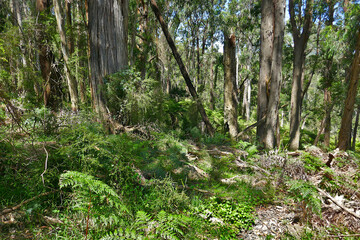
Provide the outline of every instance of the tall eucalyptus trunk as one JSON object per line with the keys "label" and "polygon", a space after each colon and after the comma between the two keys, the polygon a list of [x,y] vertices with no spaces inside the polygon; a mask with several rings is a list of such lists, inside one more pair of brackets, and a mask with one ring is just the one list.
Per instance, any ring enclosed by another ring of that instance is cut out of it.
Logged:
{"label": "tall eucalyptus trunk", "polygon": [[356,141],[357,133],[359,124],[360,110],[360,105],[359,103],[357,107],[355,123],[353,131],[351,147],[351,150],[355,151]]}
{"label": "tall eucalyptus trunk", "polygon": [[128,67],[127,45],[128,19],[128,0],[88,0],[88,21],[90,46],[90,65],[91,79],[90,83],[93,106],[95,110],[103,120],[110,121],[110,118],[108,114],[104,93],[104,79],[107,75],[112,74]]}
{"label": "tall eucalyptus trunk", "polygon": [[43,80],[43,98],[45,107],[50,105],[51,85],[50,77],[51,73],[51,67],[53,56],[52,52],[51,52],[49,44],[47,42],[47,37],[45,31],[45,23],[46,19],[45,15],[49,12],[50,6],[50,0],[36,0],[36,9],[39,16],[38,21],[39,23],[37,27],[37,43],[39,51],[39,59],[41,75]]}
{"label": "tall eucalyptus trunk", "polygon": [[[70,52],[69,47],[70,45],[70,50],[72,47],[72,43],[69,45],[68,41],[67,43],[67,38],[63,24],[62,15],[60,10],[61,6],[59,0],[53,0],[54,10],[56,18],[57,26],[59,32],[61,43],[61,49],[64,61],[64,65],[65,75],[66,78],[69,91],[71,103],[71,107],[73,112],[77,112],[78,110],[78,101],[79,103],[78,91],[77,87],[78,85],[76,80],[72,74],[70,70]],[[69,42],[71,42],[70,39]]]}
{"label": "tall eucalyptus trunk", "polygon": [[236,60],[236,38],[233,33],[229,33],[225,31],[224,34],[224,121],[225,129],[229,131],[230,136],[232,139],[236,139],[238,133],[237,110],[238,101],[237,98],[236,70],[237,63]]}
{"label": "tall eucalyptus trunk", "polygon": [[[310,34],[312,26],[312,20],[313,4],[314,0],[306,1],[305,17],[301,16],[301,1],[297,6],[298,15],[295,12],[295,5],[294,0],[289,0],[289,7],[291,28],[293,37],[294,44],[294,48],[293,52],[294,56],[293,63],[293,75],[291,97],[290,131],[290,135],[289,150],[298,150],[300,143],[300,134],[301,112],[302,104],[303,86],[305,59],[305,52],[307,44]],[[300,22],[296,22],[297,19]],[[303,26],[300,24],[303,23]]]}
{"label": "tall eucalyptus trunk", "polygon": [[357,95],[358,86],[359,82],[360,66],[359,68],[360,62],[360,30],[358,33],[356,46],[355,53],[351,67],[349,77],[349,83],[347,92],[347,96],[345,100],[344,108],[341,123],[338,140],[338,144],[337,146],[339,149],[344,151],[350,148],[349,140],[351,136],[352,116],[354,111],[355,100]]}
{"label": "tall eucalyptus trunk", "polygon": [[[334,71],[333,73],[333,62],[334,54],[328,53],[324,55],[327,56],[325,60],[325,69],[323,74],[325,81],[324,97],[325,113],[324,139],[324,145],[329,148],[330,143],[331,121],[331,113],[334,105],[332,102],[330,89],[332,85]],[[333,26],[334,18],[334,8],[336,1],[334,0],[327,0],[327,3],[329,8],[328,15],[329,15],[328,19],[325,24],[328,26],[332,27]]]}
{"label": "tall eucalyptus trunk", "polygon": [[243,118],[247,121],[251,120],[250,119],[251,101],[251,79],[249,78],[247,79],[245,79],[244,86],[243,98],[242,107],[242,112]]}
{"label": "tall eucalyptus trunk", "polygon": [[261,18],[260,41],[260,73],[258,85],[258,100],[257,117],[258,121],[257,130],[257,136],[260,142],[265,148],[270,149],[275,148],[279,142],[279,116],[278,116],[281,81],[282,59],[282,49],[284,34],[284,30],[285,26],[284,22],[285,14],[285,0],[263,0],[261,4]]}

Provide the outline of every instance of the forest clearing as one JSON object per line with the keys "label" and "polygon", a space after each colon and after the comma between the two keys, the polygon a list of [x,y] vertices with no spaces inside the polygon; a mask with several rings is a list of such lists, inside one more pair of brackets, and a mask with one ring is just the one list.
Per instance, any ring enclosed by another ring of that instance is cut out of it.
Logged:
{"label": "forest clearing", "polygon": [[0,0],[0,239],[275,239],[360,239],[360,145],[358,138],[360,103],[358,95],[360,67],[360,2],[353,0],[192,0],[163,1],[156,0]]}

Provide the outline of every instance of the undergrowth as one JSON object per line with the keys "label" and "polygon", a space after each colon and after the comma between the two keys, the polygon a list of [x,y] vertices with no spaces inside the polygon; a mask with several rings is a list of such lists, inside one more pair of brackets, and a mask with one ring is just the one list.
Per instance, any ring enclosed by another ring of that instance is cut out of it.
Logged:
{"label": "undergrowth", "polygon": [[[109,135],[107,131],[101,124],[87,120],[93,118],[84,113],[74,116],[64,114],[53,119],[49,111],[40,109],[30,114],[24,122],[28,134],[19,136],[16,130],[5,138],[6,132],[0,133],[5,140],[0,142],[1,195],[0,204],[2,209],[54,189],[54,193],[36,199],[22,207],[26,214],[17,219],[24,224],[18,226],[20,232],[26,229],[38,239],[82,239],[86,237],[92,239],[235,239],[240,232],[250,229],[254,222],[254,206],[265,202],[263,193],[242,182],[229,186],[219,183],[220,178],[236,175],[236,169],[233,163],[235,156],[216,158],[209,155],[206,149],[218,146],[232,146],[228,136],[218,133],[213,138],[202,134],[199,129],[191,127],[187,138],[175,131],[153,132],[151,140],[145,140],[128,134]],[[189,178],[190,165],[204,168],[210,177],[200,181]],[[214,199],[199,193],[194,186],[204,187],[214,193]],[[244,149],[252,156],[258,152],[250,145],[243,145]],[[42,229],[37,226],[47,225],[56,230]],[[5,236],[11,229],[0,227]],[[193,161],[188,159],[189,153],[197,156]],[[59,220],[55,222],[49,222],[48,218]],[[203,146],[199,151],[196,145]],[[224,196],[228,198],[233,200],[224,200]]]}

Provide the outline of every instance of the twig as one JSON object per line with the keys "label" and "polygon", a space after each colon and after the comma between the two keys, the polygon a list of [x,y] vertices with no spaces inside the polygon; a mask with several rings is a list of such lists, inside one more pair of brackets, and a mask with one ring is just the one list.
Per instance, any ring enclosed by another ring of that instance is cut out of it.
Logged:
{"label": "twig", "polygon": [[350,214],[356,218],[360,219],[360,216],[348,208],[344,206],[335,199],[328,193],[321,189],[317,187],[315,188],[322,194],[327,197],[338,206],[342,209]]}
{"label": "twig", "polygon": [[360,234],[351,234],[347,235],[327,235],[326,237],[340,238],[345,237],[359,237],[360,235]]}
{"label": "twig", "polygon": [[44,174],[45,174],[47,170],[48,158],[49,154],[48,156],[48,152],[45,147],[45,142],[43,145],[43,149],[44,149],[46,154],[45,165],[43,173],[41,175],[42,181],[44,186],[45,186],[44,179]]}
{"label": "twig", "polygon": [[48,195],[56,192],[60,190],[53,190],[53,191],[42,193],[29,199],[24,201],[17,205],[13,207],[5,209],[0,213],[0,216],[10,213],[20,208],[24,205],[34,200],[43,196],[47,196]]}

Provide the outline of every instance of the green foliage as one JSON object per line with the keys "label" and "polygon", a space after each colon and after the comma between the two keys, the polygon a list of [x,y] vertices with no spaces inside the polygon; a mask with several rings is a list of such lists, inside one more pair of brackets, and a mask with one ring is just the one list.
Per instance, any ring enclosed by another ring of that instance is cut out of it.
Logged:
{"label": "green foliage", "polygon": [[118,229],[115,231],[106,235],[105,237],[101,238],[102,240],[119,239],[168,239],[172,240],[183,239],[184,235],[185,235],[184,230],[188,230],[188,224],[192,218],[187,217],[184,215],[169,214],[164,211],[160,211],[160,212],[153,216],[143,211],[138,211],[136,217],[131,226],[124,229]]}
{"label": "green foliage", "polygon": [[35,108],[27,114],[27,117],[24,123],[24,125],[36,134],[36,135],[44,137],[48,136],[57,132],[59,128],[58,120],[59,120],[51,110],[51,109],[47,108],[43,106],[43,107],[39,108]]}
{"label": "green foliage", "polygon": [[64,128],[60,134],[61,138],[59,140],[61,147],[56,150],[60,159],[65,159],[63,166],[64,170],[74,170],[86,172],[92,174],[96,174],[104,165],[111,164],[114,154],[106,149],[105,146],[109,146],[109,141],[105,137],[105,132],[103,128],[100,124],[87,121],[80,124],[75,123],[69,128]]}
{"label": "green foliage", "polygon": [[248,158],[253,157],[257,152],[258,154],[258,150],[256,145],[254,145],[251,143],[239,140],[237,144],[236,143],[235,147],[241,149],[241,150],[245,150],[248,154]]}
{"label": "green foliage", "polygon": [[223,145],[228,145],[230,143],[230,139],[222,133],[217,132],[213,135],[215,136],[205,136],[203,142],[206,144]]}
{"label": "green foliage", "polygon": [[194,207],[193,211],[201,216],[206,220],[221,239],[231,239],[235,238],[238,233],[242,230],[247,230],[251,229],[253,224],[255,220],[253,207],[245,203],[240,203],[232,201],[226,200],[222,200],[216,197],[213,197]]}
{"label": "green foliage", "polygon": [[118,120],[125,124],[135,124],[148,122],[150,120],[154,121],[160,117],[161,119],[162,103],[162,93],[158,88],[158,82],[151,79],[141,79],[140,74],[132,69],[128,69],[113,74],[107,77],[106,84],[107,89],[106,94],[108,105],[110,110]]}
{"label": "green foliage", "polygon": [[303,214],[306,214],[306,211],[309,209],[316,214],[321,215],[321,202],[320,197],[317,190],[315,186],[308,182],[301,180],[293,180],[288,182],[289,187],[289,191],[297,202],[301,203]]}
{"label": "green foliage", "polygon": [[312,145],[316,137],[316,133],[313,132],[315,131],[311,131],[304,129],[300,131],[302,132],[301,133],[302,145]]}
{"label": "green foliage", "polygon": [[37,195],[44,191],[40,176],[40,175],[44,170],[44,164],[45,154],[43,149],[39,150],[34,150],[29,141],[25,140],[22,135],[11,134],[11,129],[3,126],[0,129],[0,195],[2,196],[0,199],[0,206],[4,206],[17,204],[25,199],[27,199]]}
{"label": "green foliage", "polygon": [[210,172],[210,175],[213,180],[217,181],[224,177],[230,172],[231,172],[234,167],[234,165],[233,163],[235,159],[235,157],[234,155],[230,155],[228,156],[223,156],[219,158],[212,158],[211,161],[212,168]]}
{"label": "green foliage", "polygon": [[167,212],[172,212],[177,213],[188,207],[189,203],[189,199],[187,195],[183,191],[179,192],[175,187],[176,183],[168,177],[162,180],[157,179],[153,179],[148,182],[149,186],[143,197],[143,205],[145,210],[149,212],[159,212],[164,209]]}
{"label": "green foliage", "polygon": [[326,167],[326,165],[317,157],[309,153],[303,153],[301,158],[304,162],[305,166],[304,164],[305,169],[306,169],[311,172],[315,172],[319,171],[322,167]]}
{"label": "green foliage", "polygon": [[206,114],[207,114],[210,121],[214,128],[218,131],[224,130],[223,129],[224,121],[224,117],[223,110],[213,110],[206,108]]}
{"label": "green foliage", "polygon": [[74,210],[82,212],[85,216],[89,212],[92,219],[96,225],[101,225],[108,226],[118,224],[123,221],[123,217],[128,211],[127,207],[123,203],[119,195],[109,186],[101,181],[95,179],[93,176],[74,171],[69,171],[60,175],[59,184],[60,188],[65,188],[70,187],[73,191],[71,204],[72,204]]}

